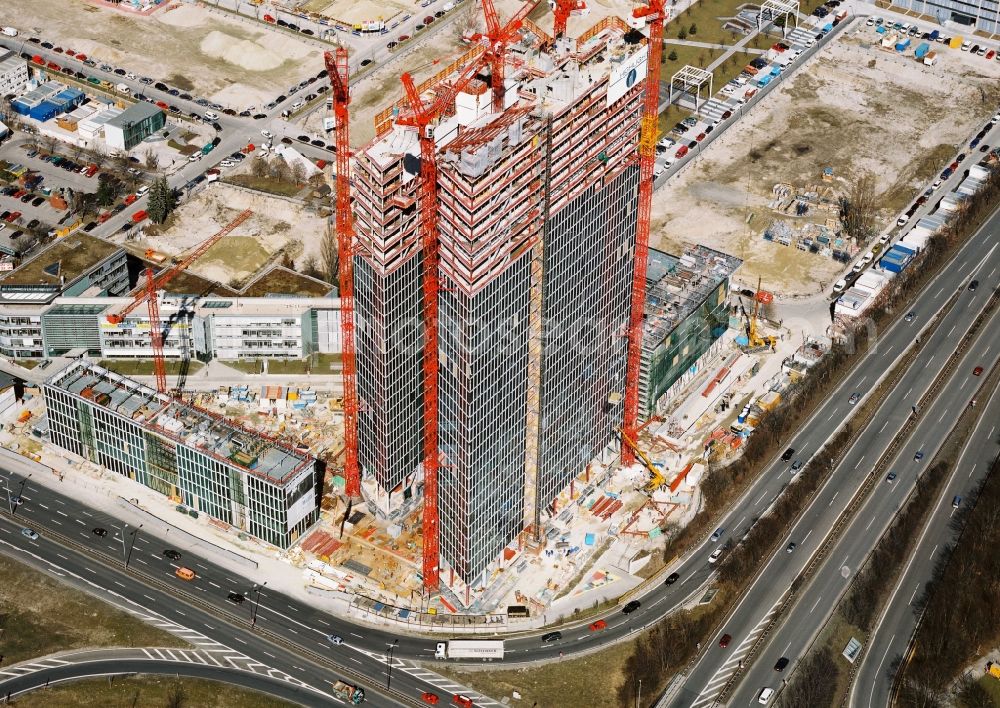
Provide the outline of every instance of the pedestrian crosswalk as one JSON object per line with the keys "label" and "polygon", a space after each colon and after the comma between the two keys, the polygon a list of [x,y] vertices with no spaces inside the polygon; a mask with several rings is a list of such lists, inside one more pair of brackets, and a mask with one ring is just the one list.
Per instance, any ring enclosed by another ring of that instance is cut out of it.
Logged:
{"label": "pedestrian crosswalk", "polygon": [[[477,707],[499,707],[505,705],[456,682],[451,679],[443,676],[413,662],[392,657],[391,666],[394,672],[401,671],[435,687],[445,693],[452,694],[460,694],[469,697]],[[388,665],[386,654],[360,649],[355,649],[360,653],[365,654],[374,660]]]}

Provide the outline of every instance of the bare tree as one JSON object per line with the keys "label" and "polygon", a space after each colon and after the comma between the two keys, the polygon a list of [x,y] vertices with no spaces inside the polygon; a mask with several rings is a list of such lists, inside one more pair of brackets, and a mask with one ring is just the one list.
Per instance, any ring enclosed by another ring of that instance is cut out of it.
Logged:
{"label": "bare tree", "polygon": [[255,178],[259,179],[267,176],[269,170],[269,166],[266,159],[261,156],[254,158],[251,162],[251,175]]}
{"label": "bare tree", "polygon": [[159,160],[155,152],[149,147],[144,154],[144,163],[146,168],[151,171],[156,170],[159,165]]}
{"label": "bare tree", "polygon": [[475,33],[480,30],[479,19],[479,15],[475,5],[470,3],[461,13],[454,23],[456,35],[459,39]]}
{"label": "bare tree", "polygon": [[166,708],[183,708],[186,701],[186,695],[181,685],[177,684],[172,688],[168,694],[166,704],[165,703]]}
{"label": "bare tree", "polygon": [[878,207],[876,189],[876,177],[871,173],[866,171],[861,173],[852,185],[848,195],[840,197],[840,218],[843,229],[848,236],[854,239],[857,244],[864,244],[876,231],[876,217]]}
{"label": "bare tree", "polygon": [[298,185],[302,185],[305,181],[305,169],[300,161],[295,161],[290,168],[290,175],[293,182]]}
{"label": "bare tree", "polygon": [[58,143],[57,139],[50,135],[41,135],[39,138],[39,142],[45,151],[50,153],[54,152]]}
{"label": "bare tree", "polygon": [[339,272],[339,259],[337,235],[329,219],[327,221],[327,227],[320,245],[320,254],[322,274],[322,279],[332,283],[337,280]]}
{"label": "bare tree", "polygon": [[92,164],[96,165],[99,169],[107,163],[108,156],[102,145],[96,144],[90,149],[89,158]]}

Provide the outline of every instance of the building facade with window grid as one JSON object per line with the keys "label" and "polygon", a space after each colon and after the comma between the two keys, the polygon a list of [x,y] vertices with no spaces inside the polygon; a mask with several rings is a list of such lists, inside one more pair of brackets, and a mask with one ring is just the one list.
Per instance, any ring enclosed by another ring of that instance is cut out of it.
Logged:
{"label": "building facade with window grid", "polygon": [[1000,3],[996,0],[892,0],[893,5],[915,11],[926,17],[934,17],[940,24],[955,28],[962,27],[966,32],[979,31],[994,34],[1000,34]]}
{"label": "building facade with window grid", "polygon": [[286,549],[318,519],[322,478],[312,457],[233,425],[205,411],[170,399],[150,388],[83,360],[77,360],[47,379],[43,386],[52,443],[276,546]]}
{"label": "building facade with window grid", "polygon": [[[439,347],[439,505],[442,578],[467,605],[471,586],[487,585],[503,565],[506,549],[551,506],[552,499],[610,443],[622,412],[608,409],[608,399],[624,393],[625,325],[628,319],[635,240],[638,169],[636,159],[646,49],[623,24],[608,20],[573,43],[562,43],[536,57],[525,50],[526,66],[508,76],[503,112],[493,113],[488,86],[477,77],[456,99],[454,112],[432,127],[438,151],[438,233],[440,242]],[[376,126],[380,136],[356,154],[355,181],[359,261],[374,262],[389,273],[393,265],[418,256],[420,245],[415,200],[420,174],[419,146],[415,129],[389,120]],[[359,390],[365,378],[386,382],[409,376],[415,387],[410,409],[419,416],[422,408],[420,359],[396,362],[365,357],[366,342],[359,336]],[[366,271],[356,266],[359,318],[388,320],[386,302],[366,297]],[[360,435],[375,417],[397,424],[378,403],[361,395]],[[422,292],[417,277],[401,295],[420,314]],[[422,337],[417,329],[412,345],[418,356]]]}

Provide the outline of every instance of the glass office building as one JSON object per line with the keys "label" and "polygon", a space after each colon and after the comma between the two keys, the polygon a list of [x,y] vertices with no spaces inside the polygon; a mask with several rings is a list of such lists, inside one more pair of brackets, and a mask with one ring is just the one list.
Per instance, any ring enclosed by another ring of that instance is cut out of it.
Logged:
{"label": "glass office building", "polygon": [[286,549],[318,519],[322,479],[313,457],[194,406],[173,399],[150,388],[81,359],[77,360],[48,379],[43,385],[52,442],[65,449],[273,545]]}

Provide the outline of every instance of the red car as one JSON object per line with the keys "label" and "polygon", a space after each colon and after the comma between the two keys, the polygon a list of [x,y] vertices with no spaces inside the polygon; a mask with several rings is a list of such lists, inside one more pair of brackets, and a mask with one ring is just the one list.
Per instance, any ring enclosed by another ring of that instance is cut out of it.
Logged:
{"label": "red car", "polygon": [[974,376],[979,376],[983,373],[983,369],[984,370],[982,366],[978,366],[974,368],[973,373]]}
{"label": "red car", "polygon": [[50,62],[47,64],[47,68],[58,71],[62,68],[59,65],[54,62]]}
{"label": "red car", "polygon": [[60,47],[56,47],[52,50],[56,53],[58,53],[60,54],[64,52],[63,48]]}
{"label": "red car", "polygon": [[21,190],[16,191],[13,195],[10,195],[14,198],[20,198],[28,193],[26,190],[21,189]]}
{"label": "red car", "polygon": [[959,164],[957,160],[949,165],[949,169],[953,170],[951,171],[953,172],[957,171]]}
{"label": "red car", "polygon": [[607,623],[603,620],[598,620],[589,625],[590,632],[594,632],[603,630],[607,628]]}
{"label": "red car", "polygon": [[15,211],[10,214],[6,219],[7,223],[12,223],[18,219],[22,216],[22,212]]}
{"label": "red car", "polygon": [[703,132],[702,132],[694,139],[698,142],[702,141],[707,137],[707,133]]}
{"label": "red car", "polygon": [[398,39],[399,43],[407,40],[411,37],[410,36],[406,34],[402,34]]}
{"label": "red car", "polygon": [[726,648],[730,645],[732,638],[730,634],[723,634],[719,641],[719,648]]}
{"label": "red car", "polygon": [[460,694],[454,694],[451,702],[455,705],[460,706],[460,708],[473,708],[473,701],[468,697],[464,695]]}
{"label": "red car", "polygon": [[428,25],[434,22],[434,17],[429,15],[425,17],[423,21],[425,25]]}
{"label": "red car", "polygon": [[690,151],[687,145],[681,145],[675,153],[675,158],[682,158]]}
{"label": "red car", "polygon": [[76,56],[76,52],[70,49],[66,49],[68,50],[65,50],[65,54],[70,57],[74,57]]}
{"label": "red car", "polygon": [[77,57],[75,58],[82,62],[83,62],[87,60],[87,55],[83,54],[79,54],[75,56]]}
{"label": "red car", "polygon": [[432,705],[436,705],[440,700],[437,694],[430,692],[424,692],[421,697],[424,702]]}
{"label": "red car", "polygon": [[996,53],[994,50],[990,50],[985,56],[986,61],[987,60],[991,60],[995,57]]}

